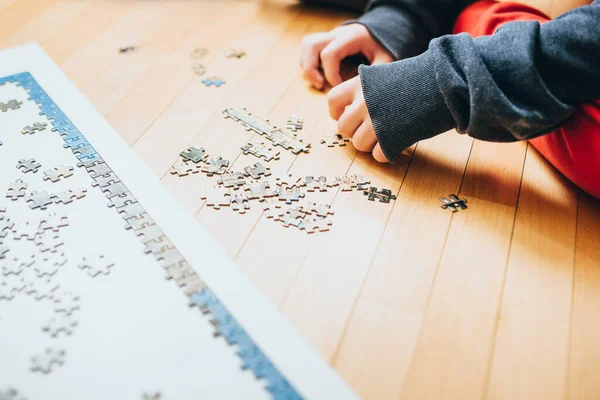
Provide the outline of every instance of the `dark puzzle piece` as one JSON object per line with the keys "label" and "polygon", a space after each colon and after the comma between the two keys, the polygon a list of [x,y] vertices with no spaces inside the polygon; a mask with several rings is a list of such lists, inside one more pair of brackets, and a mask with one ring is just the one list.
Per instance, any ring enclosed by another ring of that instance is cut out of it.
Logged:
{"label": "dark puzzle piece", "polygon": [[461,199],[455,194],[451,194],[448,199],[443,197],[439,199],[441,203],[440,208],[447,209],[454,213],[460,210],[464,210],[468,208],[466,199]]}
{"label": "dark puzzle piece", "polygon": [[32,125],[28,125],[23,128],[21,132],[23,135],[28,134],[30,135],[35,133],[36,132],[45,130],[47,126],[47,123],[43,123],[37,122]]}
{"label": "dark puzzle piece", "polygon": [[0,102],[0,109],[2,112],[6,112],[9,110],[16,110],[21,108],[22,102],[18,102],[17,100],[13,99],[14,100],[10,100],[6,103]]}
{"label": "dark puzzle piece", "polygon": [[363,191],[364,195],[368,196],[368,200],[373,201],[376,199],[379,199],[379,202],[386,203],[390,203],[390,200],[396,200],[396,195],[392,194],[391,190],[387,189],[383,189],[379,190],[375,187],[370,187],[368,191]]}

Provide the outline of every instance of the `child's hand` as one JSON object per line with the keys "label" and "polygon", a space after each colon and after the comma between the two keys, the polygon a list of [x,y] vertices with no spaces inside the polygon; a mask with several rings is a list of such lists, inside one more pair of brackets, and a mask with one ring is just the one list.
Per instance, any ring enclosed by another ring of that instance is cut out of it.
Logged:
{"label": "child's hand", "polygon": [[[363,25],[356,23],[346,25],[342,25],[329,32],[319,32],[308,35],[303,38],[301,53],[301,67],[303,71],[304,78],[310,82],[316,89],[322,89],[326,79],[332,86],[336,86],[343,81],[340,75],[340,62],[345,58],[352,55],[361,54],[365,56],[372,65],[394,61],[393,56],[374,39]],[[319,69],[321,65],[324,76]]]}
{"label": "child's hand", "polygon": [[375,134],[374,129],[364,98],[360,77],[357,76],[331,89],[328,95],[329,111],[332,118],[337,121],[338,132],[344,136],[352,138],[353,145],[357,150],[365,152],[372,152],[374,158],[380,162],[388,162],[382,151]]}

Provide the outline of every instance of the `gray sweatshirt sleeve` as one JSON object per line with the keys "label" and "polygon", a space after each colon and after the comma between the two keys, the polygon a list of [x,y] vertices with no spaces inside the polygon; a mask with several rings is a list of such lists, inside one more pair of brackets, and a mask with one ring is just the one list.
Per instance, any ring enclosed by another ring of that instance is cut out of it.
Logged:
{"label": "gray sweatshirt sleeve", "polygon": [[518,21],[505,24],[492,35],[473,39],[467,34],[449,35],[432,40],[427,51],[417,57],[377,66],[360,66],[359,72],[365,98],[378,140],[386,157],[393,162],[406,147],[454,128],[473,137],[487,141],[506,142],[530,139],[553,131],[572,115],[577,104],[600,97],[600,0],[596,0],[592,5],[578,8],[544,24],[533,21]]}
{"label": "gray sweatshirt sleeve", "polygon": [[365,26],[374,38],[393,55],[396,60],[414,56],[426,51],[427,45],[432,38],[448,33],[459,11],[473,1],[457,0],[370,0],[366,8],[366,12],[357,20],[346,22],[350,23],[359,23]]}

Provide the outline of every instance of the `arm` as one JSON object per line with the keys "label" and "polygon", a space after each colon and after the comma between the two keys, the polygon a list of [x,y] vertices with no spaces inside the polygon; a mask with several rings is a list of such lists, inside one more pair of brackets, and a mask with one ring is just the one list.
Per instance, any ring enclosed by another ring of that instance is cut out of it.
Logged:
{"label": "arm", "polygon": [[600,97],[600,0],[596,0],[592,5],[576,9],[542,25],[537,22],[513,22],[504,25],[493,35],[473,39],[466,34],[444,36],[431,42],[428,51],[416,57],[384,65],[360,68],[360,76],[367,106],[379,144],[386,158],[391,161],[396,160],[402,150],[420,140],[429,138],[453,128],[481,140],[504,142],[530,139],[552,131],[571,116],[577,104]]}
{"label": "arm", "polygon": [[365,26],[373,37],[394,56],[396,60],[418,55],[424,51],[432,38],[448,33],[460,10],[473,1],[461,0],[371,0],[367,6],[365,14],[358,19],[346,23],[359,23]]}

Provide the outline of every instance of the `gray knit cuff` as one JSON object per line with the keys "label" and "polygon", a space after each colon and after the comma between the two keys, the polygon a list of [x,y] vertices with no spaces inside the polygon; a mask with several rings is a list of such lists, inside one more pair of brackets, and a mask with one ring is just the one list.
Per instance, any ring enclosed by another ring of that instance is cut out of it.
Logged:
{"label": "gray knit cuff", "polygon": [[428,51],[419,56],[387,64],[372,66],[359,66],[359,72],[366,103],[378,141],[386,158],[391,162],[395,162],[404,149],[421,140],[433,137],[455,127],[455,123],[447,107],[438,85],[431,55]]}
{"label": "gray knit cuff", "polygon": [[366,27],[372,36],[387,50],[393,55],[396,60],[414,56],[424,51],[427,46],[427,36],[421,28],[415,28],[419,25],[411,21],[410,13],[404,12],[395,7],[386,5],[382,5],[374,8],[362,15],[359,19],[345,22],[344,24],[359,23]]}

